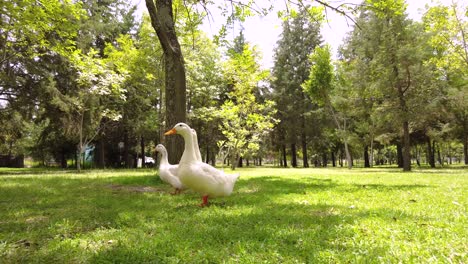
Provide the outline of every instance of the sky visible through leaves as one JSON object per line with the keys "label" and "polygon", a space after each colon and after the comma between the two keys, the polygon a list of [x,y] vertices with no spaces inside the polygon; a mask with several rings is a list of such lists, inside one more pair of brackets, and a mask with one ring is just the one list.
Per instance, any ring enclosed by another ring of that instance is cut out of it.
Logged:
{"label": "sky visible through leaves", "polygon": [[[278,4],[273,12],[264,17],[255,16],[247,19],[242,25],[244,32],[247,41],[259,47],[263,55],[261,62],[262,66],[266,69],[273,67],[273,60],[274,48],[279,37],[282,31],[281,24],[281,20],[277,15],[277,11],[284,7],[284,2],[278,0]],[[327,14],[328,23],[323,25],[321,33],[325,43],[328,43],[332,48],[332,54],[336,58],[337,50],[347,32],[351,31],[353,27],[353,22],[338,14],[328,9]],[[203,23],[202,28],[209,36],[215,35],[218,31],[222,22],[224,20],[214,7],[210,9],[212,16]],[[420,20],[426,5],[435,5],[432,0],[420,0],[416,1],[407,1],[408,6],[407,11],[410,18],[416,20]],[[137,15],[140,16],[143,12],[147,12],[144,0],[132,0],[133,3],[137,5]],[[234,26],[234,29],[228,34],[228,38],[233,39],[241,28],[239,24]],[[269,1],[256,1],[260,7],[267,6]],[[363,0],[349,0],[345,3],[358,4]],[[345,1],[330,1],[333,6],[339,5]],[[445,5],[450,5],[452,0],[440,0]]]}

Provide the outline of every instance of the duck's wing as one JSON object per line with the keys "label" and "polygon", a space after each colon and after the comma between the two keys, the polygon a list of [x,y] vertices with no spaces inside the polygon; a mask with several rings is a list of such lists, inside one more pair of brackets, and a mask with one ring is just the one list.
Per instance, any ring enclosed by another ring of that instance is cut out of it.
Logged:
{"label": "duck's wing", "polygon": [[168,179],[167,180],[169,184],[175,188],[179,188],[179,189],[183,188],[183,184],[180,181],[178,177],[172,176],[173,177],[168,177]]}
{"label": "duck's wing", "polygon": [[199,172],[213,183],[218,184],[224,184],[226,183],[228,179],[223,171],[220,170],[215,168],[208,164],[206,163],[200,162],[196,165],[199,167]]}
{"label": "duck's wing", "polygon": [[172,176],[177,177],[178,177],[178,167],[180,166],[176,165],[169,165],[167,168],[168,171]]}
{"label": "duck's wing", "polygon": [[166,175],[165,180],[171,185],[175,188],[183,188],[183,186],[178,177],[178,173],[177,175],[178,169],[178,165],[170,165],[165,167],[166,173]]}

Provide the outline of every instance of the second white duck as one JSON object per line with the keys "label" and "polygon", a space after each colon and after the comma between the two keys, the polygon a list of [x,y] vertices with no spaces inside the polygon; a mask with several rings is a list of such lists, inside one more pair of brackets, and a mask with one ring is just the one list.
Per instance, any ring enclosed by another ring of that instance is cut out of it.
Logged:
{"label": "second white duck", "polygon": [[162,181],[163,181],[170,184],[171,186],[175,188],[175,192],[171,194],[179,194],[185,187],[181,182],[178,176],[178,165],[173,165],[168,162],[168,156],[166,148],[162,144],[158,144],[156,147],[156,151],[160,153],[161,153],[161,159],[159,167],[159,175]]}

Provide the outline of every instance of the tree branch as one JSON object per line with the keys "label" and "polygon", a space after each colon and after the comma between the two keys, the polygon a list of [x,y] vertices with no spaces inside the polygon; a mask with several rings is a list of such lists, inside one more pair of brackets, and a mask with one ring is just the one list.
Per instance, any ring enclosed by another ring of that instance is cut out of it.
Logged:
{"label": "tree branch", "polygon": [[407,79],[406,84],[406,89],[405,87],[402,91],[402,92],[404,95],[409,88],[410,88],[411,84],[411,75],[409,67],[410,66],[406,66]]}
{"label": "tree branch", "polygon": [[468,46],[465,34],[465,32],[463,29],[462,24],[457,14],[457,11],[455,3],[454,4],[452,0],[452,6],[455,18],[457,22],[457,28],[458,26],[462,37],[462,43],[464,50],[464,56],[461,54],[467,64],[468,64]]}
{"label": "tree branch", "polygon": [[177,53],[175,49],[171,44],[170,40],[162,26],[161,22],[159,19],[160,14],[159,13],[153,0],[145,0],[148,11],[150,16],[151,22],[151,23],[157,34],[160,41],[161,46],[163,46],[163,50],[170,50],[175,53]]}
{"label": "tree branch", "polygon": [[231,3],[231,7],[235,6],[233,5],[238,5],[244,7],[242,8],[247,8],[251,10],[260,15],[265,15],[265,13],[260,9],[255,8],[248,4],[245,4],[240,1],[230,0],[226,0]]}
{"label": "tree branch", "polygon": [[343,3],[338,6],[339,7],[334,7],[325,2],[321,0],[313,0],[316,2],[338,13],[344,16],[348,19],[352,21],[360,30],[361,28],[355,19],[346,12],[341,9],[341,7],[347,5],[346,3]]}

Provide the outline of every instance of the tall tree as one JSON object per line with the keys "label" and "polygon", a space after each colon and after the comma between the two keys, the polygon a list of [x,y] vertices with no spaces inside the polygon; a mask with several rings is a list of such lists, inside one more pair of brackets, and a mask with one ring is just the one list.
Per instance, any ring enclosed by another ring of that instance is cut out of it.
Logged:
{"label": "tall tree", "polygon": [[52,1],[42,2],[30,1],[13,2],[9,1],[0,3],[0,111],[7,116],[11,116],[14,124],[18,124],[18,117],[22,117],[21,124],[18,128],[13,146],[15,150],[20,150],[21,140],[28,135],[27,128],[32,127],[30,122],[37,119],[45,111],[40,106],[40,102],[43,95],[43,89],[49,81],[51,76],[57,76],[59,72],[68,71],[62,67],[66,59],[74,51],[75,43],[80,22],[85,16],[80,4],[68,2]]}
{"label": "tall tree", "polygon": [[231,162],[231,168],[235,169],[239,159],[243,156],[255,154],[259,149],[259,145],[266,133],[273,127],[275,120],[273,119],[274,111],[272,101],[260,102],[257,101],[254,92],[258,87],[260,81],[264,80],[269,73],[261,70],[258,61],[257,63],[258,55],[254,48],[250,48],[249,44],[243,44],[243,49],[241,53],[234,49],[229,53],[230,59],[225,63],[224,72],[225,77],[228,81],[228,85],[233,88],[228,94],[228,98],[219,109],[219,115],[222,121],[220,127],[220,129],[225,138],[221,144],[228,149]]}
{"label": "tall tree", "polygon": [[338,130],[338,133],[343,141],[344,144],[346,157],[349,169],[352,169],[352,162],[348,144],[348,130],[346,117],[340,117],[332,103],[331,95],[335,76],[332,63],[331,65],[331,55],[330,48],[327,44],[327,46],[315,48],[314,52],[310,57],[311,63],[312,65],[309,78],[304,82],[303,87],[306,92],[320,105],[323,105],[327,110],[331,116]]}
{"label": "tall tree", "polygon": [[[173,9],[173,0],[146,0],[146,5],[151,19],[151,23],[158,36],[164,55],[165,81],[165,105],[166,109],[165,116],[165,127],[168,129],[178,122],[186,122],[186,75],[183,55],[180,44],[177,37]],[[179,137],[170,137],[166,139],[169,163],[178,163],[183,151],[183,140]]]}
{"label": "tall tree", "polygon": [[[125,81],[121,86],[126,88],[124,92],[126,100],[121,102],[122,119],[119,123],[119,128],[126,134],[127,142],[123,143],[129,145],[131,141],[140,142],[140,156],[145,164],[146,146],[153,139],[159,142],[159,133],[157,132],[160,127],[160,122],[155,122],[161,117],[157,107],[160,103],[160,92],[162,88],[162,69],[153,66],[159,62],[162,52],[159,45],[154,42],[156,38],[149,22],[149,17],[144,17],[137,40],[135,41],[128,35],[123,35],[118,38],[115,44],[107,44],[105,51],[107,58],[114,66],[116,71],[126,75]],[[131,166],[130,157],[124,157],[127,167]]]}
{"label": "tall tree", "polygon": [[77,69],[78,75],[73,91],[66,94],[61,93],[52,79],[49,88],[49,93],[52,98],[52,105],[59,109],[62,113],[61,118],[65,133],[78,141],[77,151],[78,150],[77,170],[81,170],[81,160],[86,149],[98,134],[105,124],[101,122],[104,118],[115,121],[121,118],[121,115],[117,109],[112,109],[116,101],[125,99],[121,85],[124,79],[124,73],[117,73],[113,70],[113,66],[109,64],[107,60],[99,59],[94,56],[98,53],[92,49],[86,55],[76,52],[71,64]]}
{"label": "tall tree", "polygon": [[[425,37],[419,26],[406,18],[405,12],[406,4],[402,1],[367,1],[366,7],[362,9],[358,22],[360,29],[355,29],[345,44],[343,55],[346,61],[364,69],[363,71],[354,66],[354,71],[359,80],[353,81],[355,89],[363,89],[359,87],[372,87],[373,98],[367,98],[376,104],[375,107],[381,109],[382,116],[387,118],[379,118],[381,123],[387,119],[389,127],[395,127],[385,133],[399,133],[398,142],[402,148],[402,166],[405,171],[411,170],[410,141],[410,124],[417,120],[415,110],[423,106],[422,98],[427,99],[424,91],[424,78],[420,78],[425,69],[424,60],[427,56],[427,49],[425,45]],[[399,124],[397,128],[392,124]]]}
{"label": "tall tree", "polygon": [[450,125],[456,138],[462,142],[464,146],[464,162],[468,165],[468,94],[467,90],[468,68],[468,7],[454,1],[450,6],[437,5],[428,9],[424,15],[423,20],[426,30],[430,35],[430,44],[435,55],[430,62],[434,67],[434,71],[437,72],[440,79],[445,81],[447,91],[445,95],[448,100],[446,106],[451,116]]}
{"label": "tall tree", "polygon": [[[285,150],[285,145],[289,144],[291,147],[292,167],[297,167],[296,152],[297,139],[299,138],[302,149],[303,163],[304,167],[308,167],[307,142],[307,113],[311,108],[311,104],[300,85],[308,78],[311,64],[308,57],[317,46],[321,43],[320,28],[320,23],[316,21],[312,21],[309,15],[309,9],[303,7],[298,14],[283,23],[283,31],[277,47],[275,51],[275,63],[272,73],[274,79],[272,85],[274,90],[280,122],[277,128],[277,132],[279,133],[282,147],[283,157],[286,155]],[[296,127],[301,128],[298,135]]]}
{"label": "tall tree", "polygon": [[382,81],[381,85],[385,89],[385,93],[389,94],[392,98],[396,99],[397,111],[395,118],[400,117],[399,121],[402,127],[402,133],[401,137],[403,149],[403,170],[407,171],[411,170],[410,140],[410,129],[409,131],[410,114],[407,97],[411,84],[411,71],[410,67],[412,62],[407,59],[410,54],[401,52],[397,52],[414,45],[410,40],[409,32],[405,29],[408,27],[408,21],[405,17],[405,13],[406,4],[401,0],[397,1],[367,1],[372,7],[376,15],[378,23],[382,28],[381,32],[383,41],[380,45],[378,56],[376,58],[383,70],[379,76]]}

